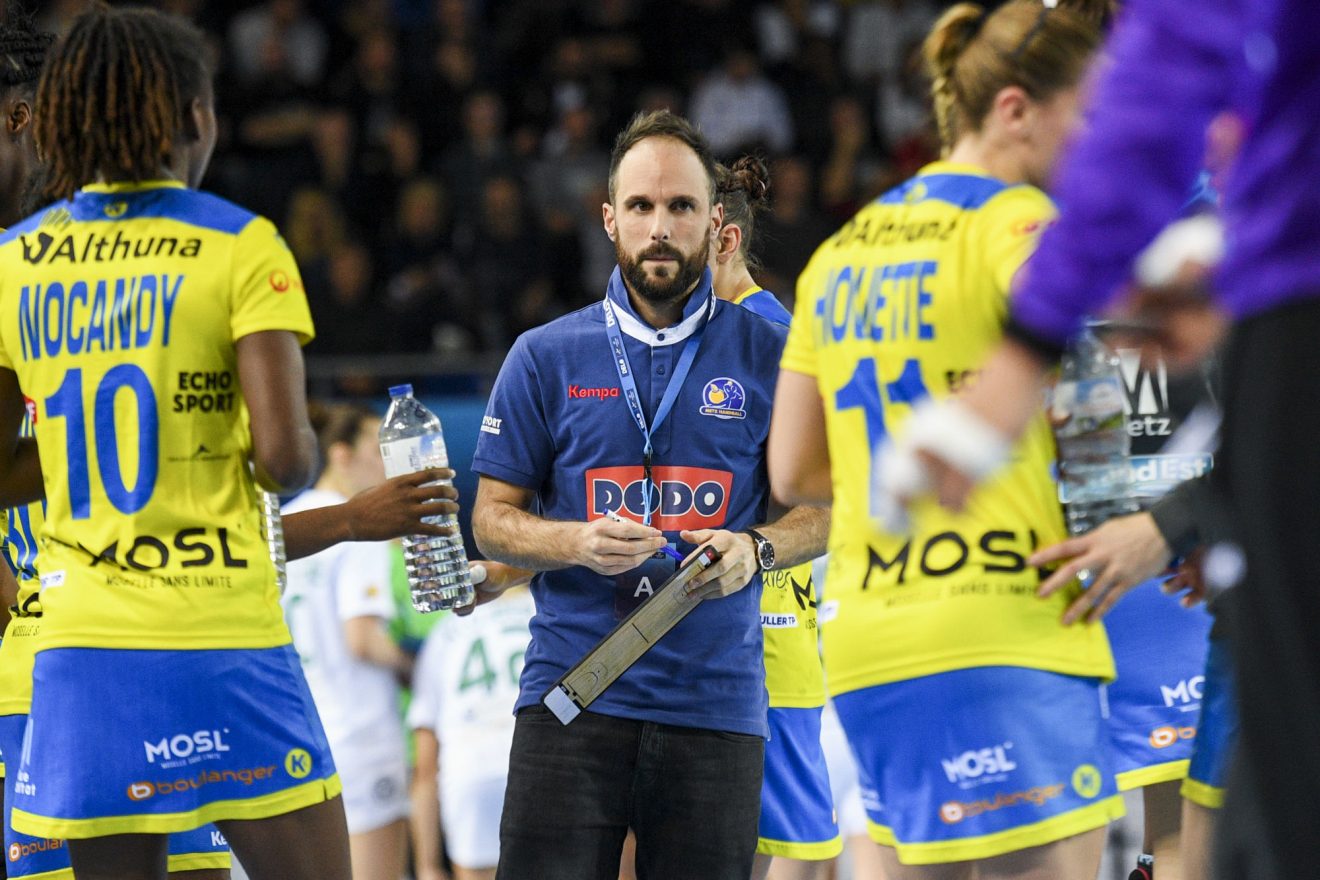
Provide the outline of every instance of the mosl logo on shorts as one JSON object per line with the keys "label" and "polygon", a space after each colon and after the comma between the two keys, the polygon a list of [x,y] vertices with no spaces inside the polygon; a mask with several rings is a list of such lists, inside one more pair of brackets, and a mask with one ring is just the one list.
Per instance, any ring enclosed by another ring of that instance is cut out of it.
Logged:
{"label": "mosl logo on shorts", "polygon": [[155,764],[159,758],[165,767],[178,766],[184,763],[194,763],[186,759],[193,758],[199,760],[203,757],[218,759],[219,753],[231,751],[222,738],[229,732],[228,728],[213,730],[199,730],[190,734],[185,733],[163,738],[156,742],[142,742],[148,763]]}

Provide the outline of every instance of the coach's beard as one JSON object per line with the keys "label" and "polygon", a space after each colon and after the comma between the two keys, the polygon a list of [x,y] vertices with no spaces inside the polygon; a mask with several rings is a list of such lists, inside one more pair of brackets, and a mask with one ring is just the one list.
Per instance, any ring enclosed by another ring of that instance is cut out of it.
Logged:
{"label": "coach's beard", "polygon": [[[685,256],[675,248],[666,244],[654,244],[634,257],[625,252],[619,242],[615,242],[616,256],[623,277],[629,289],[653,307],[659,309],[673,305],[684,299],[695,286],[708,262],[710,242],[707,238],[698,252]],[[645,260],[667,256],[675,261],[672,277],[649,276],[642,264]]]}

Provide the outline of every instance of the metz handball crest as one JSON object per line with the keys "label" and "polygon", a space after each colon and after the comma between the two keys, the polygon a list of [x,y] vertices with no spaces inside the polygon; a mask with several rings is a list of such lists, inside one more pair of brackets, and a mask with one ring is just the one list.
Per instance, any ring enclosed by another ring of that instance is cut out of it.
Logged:
{"label": "metz handball crest", "polygon": [[699,410],[700,414],[723,419],[746,419],[746,396],[744,388],[737,380],[727,377],[721,377],[708,382],[703,389],[703,405]]}

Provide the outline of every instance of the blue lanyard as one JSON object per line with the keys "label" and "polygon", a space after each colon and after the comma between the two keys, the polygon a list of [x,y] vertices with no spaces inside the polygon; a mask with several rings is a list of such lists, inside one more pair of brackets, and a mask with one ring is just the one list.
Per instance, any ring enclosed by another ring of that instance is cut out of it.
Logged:
{"label": "blue lanyard", "polygon": [[653,423],[649,423],[641,405],[636,384],[612,302],[607,294],[603,303],[607,336],[611,346],[615,366],[629,410],[644,439],[643,458],[643,501],[644,509],[643,524],[650,526],[652,518],[651,466],[653,450],[653,437],[670,413],[684,384],[696,356],[706,325],[714,311],[715,299],[713,294],[705,317],[684,344],[684,349],[666,387],[656,411]]}

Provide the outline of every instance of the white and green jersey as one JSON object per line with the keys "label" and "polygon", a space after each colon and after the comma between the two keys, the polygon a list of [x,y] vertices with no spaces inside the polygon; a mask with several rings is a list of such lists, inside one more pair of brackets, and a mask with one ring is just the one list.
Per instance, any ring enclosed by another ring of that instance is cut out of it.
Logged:
{"label": "white and green jersey", "polygon": [[407,718],[412,729],[431,729],[441,743],[439,775],[441,794],[476,780],[507,776],[514,726],[513,708],[517,700],[524,656],[530,640],[529,623],[536,609],[527,589],[516,589],[465,618],[446,617],[428,634],[414,674],[413,699]]}
{"label": "white and green jersey", "polygon": [[[388,622],[396,614],[390,590],[390,560],[388,543],[341,543],[312,556],[288,563],[288,587],[282,599],[286,620],[337,763],[345,751],[371,752],[381,742],[403,743],[399,685],[392,670],[360,660],[348,651],[344,629],[345,621],[360,617],[378,617]],[[347,500],[336,493],[313,488],[283,507],[284,514],[334,505]]]}

